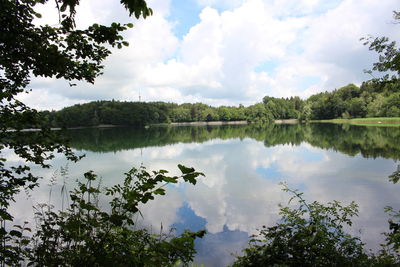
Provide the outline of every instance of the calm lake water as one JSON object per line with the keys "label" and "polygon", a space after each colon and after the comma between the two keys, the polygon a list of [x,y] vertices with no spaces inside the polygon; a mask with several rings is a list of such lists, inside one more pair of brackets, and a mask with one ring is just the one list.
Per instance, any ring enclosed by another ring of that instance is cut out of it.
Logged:
{"label": "calm lake water", "polygon": [[[338,200],[345,204],[355,201],[359,204],[359,216],[354,219],[355,223],[351,233],[361,236],[368,248],[377,249],[382,239],[381,233],[387,230],[387,217],[383,210],[387,205],[400,209],[399,185],[390,183],[387,177],[396,170],[400,156],[400,127],[372,127],[327,124],[259,126],[250,125],[170,127],[91,129],[70,130],[71,145],[78,153],[87,154],[80,162],[67,164],[63,156],[55,157],[52,170],[35,170],[43,176],[42,186],[34,191],[30,197],[21,194],[14,208],[17,220],[22,220],[32,213],[32,205],[50,200],[58,207],[64,202],[59,192],[64,181],[59,174],[61,169],[66,167],[68,174],[66,180],[67,187],[71,190],[75,180],[91,169],[100,176],[102,185],[113,185],[123,180],[123,173],[142,164],[149,170],[167,169],[172,174],[180,174],[176,165],[180,163],[204,173],[206,177],[200,178],[196,186],[182,183],[169,186],[166,195],[158,197],[142,208],[143,220],[139,218],[141,224],[158,234],[162,225],[164,230],[173,227],[179,233],[186,229],[196,230],[206,229],[209,233],[196,243],[197,250],[196,263],[208,266],[226,266],[234,260],[233,254],[238,254],[247,244],[250,235],[255,234],[262,225],[272,226],[278,219],[278,203],[286,204],[290,196],[281,190],[280,182],[286,181],[290,188],[303,191],[306,199],[324,202]],[[49,190],[52,177],[56,177],[50,197]]]}

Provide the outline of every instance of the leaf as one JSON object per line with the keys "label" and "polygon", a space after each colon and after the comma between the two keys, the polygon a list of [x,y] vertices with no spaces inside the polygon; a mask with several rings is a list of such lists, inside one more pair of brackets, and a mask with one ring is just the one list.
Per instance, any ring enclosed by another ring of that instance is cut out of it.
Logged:
{"label": "leaf", "polygon": [[31,241],[27,239],[23,239],[22,241],[21,239],[21,244],[24,245],[28,245],[30,242]]}
{"label": "leaf", "polygon": [[194,185],[195,185],[197,181],[196,182],[196,177],[199,175],[196,173],[190,173],[183,176],[184,181],[192,183]]}
{"label": "leaf", "polygon": [[389,176],[389,180],[393,183],[396,184],[400,179],[400,167],[399,170],[396,171]]}
{"label": "leaf", "polygon": [[164,177],[163,180],[164,181],[168,183],[177,183],[177,178],[179,177]]}
{"label": "leaf", "polygon": [[20,231],[12,230],[8,233],[12,236],[15,236],[20,238],[21,236],[22,238],[22,233]]}
{"label": "leaf", "polygon": [[36,18],[42,18],[42,15],[39,13],[35,12],[33,13]]}
{"label": "leaf", "polygon": [[116,226],[120,226],[122,225],[124,216],[122,216],[118,214],[113,214],[109,217],[109,221],[115,225]]}
{"label": "leaf", "polygon": [[153,193],[159,195],[165,195],[165,189],[159,188],[155,190],[154,189]]}
{"label": "leaf", "polygon": [[183,165],[179,164],[178,163],[178,168],[180,169],[183,174],[187,174],[195,171],[195,169],[193,168],[188,168]]}

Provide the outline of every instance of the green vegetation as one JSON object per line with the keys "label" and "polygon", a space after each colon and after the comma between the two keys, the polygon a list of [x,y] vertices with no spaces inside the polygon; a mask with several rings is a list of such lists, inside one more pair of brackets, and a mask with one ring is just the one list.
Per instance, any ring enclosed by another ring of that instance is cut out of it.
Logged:
{"label": "green vegetation", "polygon": [[309,120],[322,120],[340,118],[347,119],[354,118],[377,117],[400,117],[400,81],[396,80],[383,83],[372,81],[365,82],[359,87],[353,85],[349,85],[333,91],[329,92],[320,93],[312,96],[307,100],[305,104],[310,110],[309,114],[304,114],[304,119]]}
{"label": "green vegetation", "polygon": [[322,120],[318,120],[313,122],[319,122],[338,123],[342,123],[353,124],[363,126],[391,126],[396,127],[400,126],[400,117],[381,117],[377,118],[365,118],[345,119],[340,119]]}
{"label": "green vegetation", "polygon": [[[400,262],[400,211],[395,211],[391,206],[384,209],[390,215],[389,226],[389,232],[384,233],[385,243],[381,245],[381,249],[375,254],[365,252],[365,248],[359,237],[353,236],[346,233],[352,225],[351,218],[358,215],[358,205],[353,202],[346,206],[337,201],[329,202],[325,205],[316,201],[308,202],[303,198],[303,194],[297,190],[291,190],[284,184],[283,190],[293,195],[287,206],[280,205],[281,218],[276,225],[268,227],[264,226],[257,235],[252,236],[248,248],[244,249],[244,256],[238,256],[232,266],[363,266],[398,266]],[[399,181],[400,173],[400,168],[388,177],[394,184]],[[291,204],[294,199],[298,205]]]}
{"label": "green vegetation", "polygon": [[[374,80],[384,83],[391,80],[397,80],[400,76],[400,50],[397,46],[395,41],[391,41],[386,37],[378,37],[374,38],[370,36],[366,38],[361,38],[361,40],[365,40],[364,45],[369,45],[369,50],[377,52],[379,55],[379,60],[373,64],[373,69],[364,71],[372,75],[372,71],[387,72],[391,72],[392,76],[386,74],[383,78]],[[393,11],[394,23],[399,23],[400,19],[400,11]]]}
{"label": "green vegetation", "polygon": [[246,120],[246,116],[244,107],[227,107],[213,108],[204,104],[185,104],[179,105],[171,103],[155,102],[148,103],[140,102],[99,101],[86,104],[77,105],[63,109],[57,112],[44,112],[43,114],[49,122],[50,126],[56,127],[61,126],[69,127],[92,126],[103,124],[122,125],[142,125],[162,123],[177,122],[208,121],[214,121],[223,120],[227,121]]}
{"label": "green vegetation", "polygon": [[[75,161],[80,158],[73,154],[65,142],[56,132],[50,131],[37,111],[28,107],[16,98],[18,94],[28,92],[31,77],[47,77],[61,79],[68,81],[79,80],[93,83],[96,77],[101,74],[103,67],[102,63],[111,52],[108,47],[121,47],[128,44],[120,35],[122,31],[132,27],[131,24],[122,25],[118,23],[113,23],[109,26],[94,24],[86,29],[76,29],[75,21],[76,9],[79,1],[56,0],[57,7],[55,11],[59,16],[59,24],[52,26],[47,25],[41,26],[35,25],[34,18],[42,16],[35,11],[36,5],[45,4],[48,0],[37,0],[21,1],[1,0],[0,5],[0,26],[1,30],[0,39],[0,134],[0,152],[8,148],[23,160],[45,167],[50,167],[47,161],[54,157],[53,151],[65,154],[69,159]],[[12,217],[7,210],[15,195],[23,187],[29,190],[36,186],[38,178],[31,173],[29,167],[25,165],[17,166],[10,166],[6,164],[6,160],[1,154],[0,161],[0,217],[1,225],[0,240],[3,240],[5,221],[11,221]],[[128,0],[120,0],[131,15],[146,17],[152,13],[143,0],[134,1]],[[42,130],[34,135],[26,136],[22,130],[28,127],[38,128]]]}
{"label": "green vegetation", "polygon": [[144,125],[161,123],[180,122],[209,121],[248,121],[262,123],[268,123],[280,118],[286,119],[299,117],[301,105],[301,101],[299,97],[285,99],[281,98],[275,98],[265,97],[264,103],[260,103],[247,107],[242,106],[236,107],[223,106],[216,108],[201,103],[191,104],[188,103],[179,105],[174,103],[154,102],[147,103],[143,102],[98,101],[68,107],[56,112],[45,111],[41,113],[48,125],[52,127],[67,127],[94,126],[103,124],[120,125]]}
{"label": "green vegetation", "polygon": [[[96,101],[84,104],[80,104],[65,108],[59,111],[44,111],[40,114],[49,127],[82,127],[102,125],[145,125],[161,123],[207,121],[246,121],[264,124],[280,119],[297,119],[305,121],[314,120],[327,120],[341,118],[333,122],[345,122],[353,118],[378,118],[400,117],[400,81],[394,80],[383,83],[375,81],[364,82],[360,87],[351,84],[330,92],[323,92],[311,96],[306,100],[302,100],[298,97],[282,98],[264,97],[262,102],[246,107],[241,105],[237,107],[229,106],[214,107],[200,103],[191,104],[187,103],[179,105],[174,103],[154,102],[132,102],[108,101]],[[385,119],[385,121],[395,121],[392,119]],[[358,119],[349,121],[357,123]]]}
{"label": "green vegetation", "polygon": [[[40,205],[36,210],[36,219],[38,226],[32,237],[26,234],[32,230],[25,225],[17,227],[5,235],[6,244],[16,244],[13,250],[3,254],[2,262],[10,266],[19,266],[25,263],[36,266],[174,266],[178,263],[187,264],[193,260],[195,238],[204,236],[205,231],[193,232],[185,232],[177,238],[166,234],[153,234],[144,229],[135,229],[134,217],[139,211],[139,204],[146,203],[157,195],[165,195],[165,185],[169,183],[177,183],[179,179],[196,185],[196,177],[205,175],[192,169],[178,164],[178,166],[182,173],[181,177],[173,176],[167,176],[168,171],[162,170],[149,173],[144,167],[138,169],[134,168],[127,172],[124,182],[105,189],[93,185],[97,177],[92,171],[84,174],[84,182],[79,182],[75,190],[70,193],[71,205],[64,211],[54,211],[51,205]],[[99,205],[100,197],[106,195],[110,199],[108,211]]]}
{"label": "green vegetation", "polygon": [[[109,211],[101,209],[97,202],[101,194],[100,188],[91,186],[96,177],[92,171],[85,174],[86,182],[80,184],[70,195],[72,203],[66,211],[53,211],[51,206],[42,206],[37,213],[37,231],[31,232],[29,223],[15,226],[9,208],[17,193],[23,188],[28,192],[37,186],[39,177],[32,173],[31,166],[35,164],[44,168],[51,168],[49,161],[55,157],[56,152],[64,154],[69,160],[76,161],[81,158],[74,154],[60,132],[50,130],[49,125],[37,111],[30,108],[16,98],[18,94],[29,92],[29,85],[32,77],[47,77],[67,80],[73,87],[76,80],[93,83],[104,67],[102,63],[111,52],[111,46],[120,48],[129,45],[120,34],[125,30],[132,28],[132,24],[113,23],[109,26],[94,24],[85,29],[77,29],[75,23],[76,9],[79,4],[79,0],[55,0],[59,23],[53,26],[34,24],[34,18],[42,16],[35,11],[37,5],[46,4],[49,0],[28,0],[24,1],[0,0],[0,7],[0,196],[0,266],[19,266],[27,264],[37,266],[128,266],[171,266],[179,262],[186,263],[191,261],[194,253],[194,238],[203,236],[204,232],[191,233],[187,232],[177,237],[151,234],[145,230],[135,229],[132,215],[138,212],[138,205],[166,193],[162,187],[166,183],[176,183],[178,178],[166,176],[166,170],[149,173],[143,169],[133,169],[127,173],[124,183],[107,189],[105,193],[111,199]],[[137,18],[150,16],[152,12],[144,0],[120,0],[129,13]],[[184,181],[195,184],[199,173],[190,168],[179,165]],[[23,164],[12,165],[4,154],[11,151],[22,160]],[[41,129],[33,134],[27,134],[23,130],[30,127]]]}
{"label": "green vegetation", "polygon": [[359,122],[361,123],[362,122],[372,121],[370,122],[400,122],[400,117],[379,117],[377,118],[362,118],[354,119],[350,120],[356,123]]}
{"label": "green vegetation", "polygon": [[244,256],[239,256],[232,266],[358,266],[394,266],[400,263],[400,255],[397,250],[399,233],[397,229],[387,234],[387,243],[377,255],[365,253],[364,245],[358,237],[347,234],[345,230],[352,225],[351,217],[357,216],[358,210],[357,204],[353,202],[346,206],[337,201],[330,202],[325,205],[315,201],[311,203],[306,202],[301,193],[296,190],[290,190],[285,184],[284,191],[294,194],[289,203],[293,200],[297,201],[297,206],[280,206],[280,213],[282,217],[276,225],[268,227],[263,226],[258,235],[253,236],[249,244],[249,248],[244,249]]}

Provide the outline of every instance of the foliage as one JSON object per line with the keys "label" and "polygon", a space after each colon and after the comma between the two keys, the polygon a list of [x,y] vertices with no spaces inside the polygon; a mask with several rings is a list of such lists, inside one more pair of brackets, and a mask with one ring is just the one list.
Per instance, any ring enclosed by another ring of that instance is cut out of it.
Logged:
{"label": "foliage", "polygon": [[[386,243],[382,247],[381,254],[391,258],[395,262],[400,262],[400,211],[396,211],[390,206],[385,207],[385,211],[389,216],[390,218],[388,222],[389,224],[389,232],[384,233]],[[389,175],[389,179],[394,185],[398,182],[400,178],[400,165],[398,165],[396,171]]]}
{"label": "foliage", "polygon": [[[364,45],[369,45],[369,50],[377,52],[379,55],[379,61],[373,64],[373,68],[372,70],[382,72],[391,72],[395,74],[391,77],[388,73],[380,80],[384,82],[390,79],[398,79],[400,75],[400,50],[397,46],[395,41],[390,41],[388,37],[374,37],[370,36],[365,38],[360,39],[364,41]],[[396,22],[400,22],[400,12],[396,11],[393,11],[393,17]],[[366,72],[372,74],[371,70],[367,70]]]}
{"label": "foliage", "polygon": [[[366,38],[361,39],[365,41],[364,44],[369,46],[369,50],[377,52],[379,55],[379,61],[373,64],[373,69],[364,71],[372,75],[372,70],[387,73],[380,79],[374,79],[369,84],[373,83],[385,89],[388,88],[389,92],[385,98],[381,95],[378,95],[368,108],[368,115],[397,117],[400,116],[400,94],[399,90],[400,86],[400,51],[395,41],[391,41],[386,37],[375,37],[370,36]],[[389,221],[389,233],[385,233],[386,239],[386,243],[383,247],[382,253],[393,261],[399,263],[400,259],[400,211],[396,211],[391,207],[386,207],[385,210],[391,218]],[[389,175],[389,180],[395,184],[400,180],[400,164],[396,171]],[[393,11],[393,16],[396,24],[400,22],[400,12],[396,11]]]}
{"label": "foliage", "polygon": [[389,224],[389,232],[384,233],[386,242],[382,247],[382,249],[381,254],[391,258],[393,262],[400,262],[400,211],[396,211],[391,207],[387,206],[389,207],[385,207],[385,212],[389,214],[390,218],[388,222]]}
{"label": "foliage", "polygon": [[397,170],[390,175],[389,178],[390,181],[395,184],[400,180],[400,165],[398,165]]}
{"label": "foliage", "polygon": [[[0,159],[1,188],[0,193],[0,219],[1,223],[0,236],[1,241],[0,250],[2,264],[16,265],[28,262],[32,265],[102,266],[106,265],[161,266],[174,265],[178,260],[185,263],[191,260],[194,252],[193,244],[194,238],[203,236],[204,232],[184,233],[179,237],[173,238],[168,235],[154,235],[144,230],[134,230],[132,217],[138,210],[139,203],[145,203],[156,195],[165,194],[165,189],[159,183],[176,183],[179,177],[168,177],[165,170],[149,174],[145,169],[133,169],[127,174],[124,184],[107,189],[107,194],[112,197],[110,213],[100,209],[96,202],[101,192],[99,188],[90,186],[96,177],[92,172],[85,174],[86,183],[80,183],[78,188],[71,194],[72,203],[68,211],[53,211],[50,206],[42,206],[37,213],[40,228],[31,237],[26,233],[32,230],[25,225],[17,226],[13,229],[6,225],[6,221],[12,221],[12,215],[8,213],[7,208],[21,187],[32,189],[36,186],[38,177],[33,176],[28,165],[9,166],[3,154]],[[77,29],[75,23],[76,8],[80,1],[55,0],[60,23],[54,26],[34,24],[34,18],[42,16],[35,11],[36,5],[48,3],[48,0],[36,0],[22,1],[0,0],[0,88],[0,149],[2,154],[8,148],[27,163],[31,162],[44,167],[50,167],[48,161],[54,157],[53,151],[63,153],[70,159],[75,161],[80,158],[73,154],[63,138],[49,129],[51,113],[39,113],[17,100],[17,94],[30,91],[29,84],[32,76],[65,79],[74,87],[74,80],[84,80],[92,84],[103,68],[102,63],[111,52],[110,47],[121,47],[129,45],[119,33],[134,26],[130,24],[113,23],[109,26],[94,24],[86,29]],[[149,16],[153,13],[144,0],[120,0],[121,4],[136,18]],[[183,180],[195,184],[198,176],[202,174],[180,165]],[[91,123],[95,125],[99,123],[99,114],[94,112]],[[24,133],[25,128],[36,128],[41,130],[33,133]]]}
{"label": "foliage", "polygon": [[362,83],[361,88],[351,84],[340,88],[331,92],[324,92],[313,95],[307,99],[303,109],[301,117],[317,120],[340,118],[353,118],[376,117],[394,117],[399,116],[400,108],[400,81],[396,80],[388,81],[384,83],[374,80]]}
{"label": "foliage", "polygon": [[[19,245],[19,257],[11,255],[5,257],[5,263],[9,265],[16,265],[24,261],[28,261],[30,265],[43,266],[172,266],[178,262],[185,264],[193,260],[195,238],[204,236],[205,231],[193,232],[185,232],[180,236],[174,237],[170,234],[153,234],[144,229],[135,229],[134,216],[138,214],[140,204],[146,203],[157,195],[165,195],[165,186],[169,183],[177,183],[179,179],[196,185],[197,177],[205,175],[182,165],[177,165],[182,172],[181,176],[167,176],[167,170],[148,172],[143,166],[138,169],[134,168],[127,172],[123,183],[102,190],[92,184],[98,178],[92,171],[84,174],[85,182],[79,182],[77,188],[70,193],[71,203],[68,209],[64,211],[54,211],[50,205],[41,205],[37,208],[36,219],[39,224],[38,229],[31,239],[27,239],[23,232],[29,229],[24,226],[10,231],[8,241]],[[110,209],[106,211],[100,207],[99,202],[102,193],[108,196]]]}
{"label": "foliage", "polygon": [[245,107],[226,106],[214,107],[200,103],[191,104],[187,103],[179,105],[174,103],[154,102],[134,102],[106,101],[96,101],[64,108],[59,111],[47,111],[41,112],[41,116],[48,126],[55,127],[78,127],[93,126],[105,124],[139,126],[151,124],[177,122],[210,121],[246,121],[263,124],[271,123],[278,119],[299,119],[303,121],[342,118],[383,117],[393,117],[400,116],[400,81],[389,81],[384,84],[374,81],[367,81],[359,87],[352,84],[347,85],[331,92],[323,92],[311,96],[305,101],[297,97],[284,98],[264,97],[263,102]]}
{"label": "foliage", "polygon": [[[38,177],[32,174],[29,166],[25,164],[29,162],[46,168],[50,166],[48,161],[54,157],[53,152],[63,153],[71,160],[75,161],[79,160],[79,156],[74,155],[64,139],[55,132],[50,130],[43,119],[36,110],[30,108],[16,98],[18,94],[30,92],[29,84],[32,76],[65,79],[73,86],[73,81],[82,80],[93,83],[96,77],[101,74],[103,67],[102,63],[111,52],[110,47],[120,47],[129,45],[119,33],[134,26],[130,23],[123,25],[114,22],[109,26],[94,24],[86,29],[77,29],[75,23],[76,9],[79,0],[55,0],[59,17],[59,24],[52,26],[35,24],[34,19],[42,16],[34,10],[37,6],[49,2],[48,0],[28,0],[24,1],[0,0],[0,148],[0,220],[1,224],[0,233],[0,255],[7,255],[12,254],[17,255],[18,246],[5,245],[9,236],[16,232],[6,232],[6,221],[12,221],[13,217],[8,211],[8,207],[21,188],[32,190],[37,184]],[[130,15],[146,17],[152,14],[152,10],[148,8],[144,0],[120,0],[121,4],[127,9]],[[10,150],[25,162],[24,164],[13,166],[8,163],[4,154],[6,150]],[[23,130],[30,127],[41,129],[34,134],[28,136]]]}
{"label": "foliage", "polygon": [[245,109],[243,106],[235,107],[220,107],[216,108],[201,103],[189,104],[187,103],[179,105],[173,103],[155,102],[122,102],[121,101],[96,101],[84,104],[79,104],[69,107],[64,108],[60,111],[54,112],[45,111],[41,113],[42,117],[47,121],[48,125],[55,127],[69,127],[94,126],[103,124],[141,126],[151,124],[177,122],[208,121],[216,121],[220,120],[227,121],[242,121],[246,120]]}
{"label": "foliage", "polygon": [[264,104],[260,103],[258,103],[248,107],[246,111],[248,121],[256,122],[257,123],[261,124],[266,123],[270,123],[274,121],[273,116],[267,109]]}
{"label": "foliage", "polygon": [[56,112],[45,111],[40,114],[50,127],[70,127],[93,126],[104,124],[121,125],[143,125],[174,122],[213,121],[245,121],[261,123],[271,123],[276,119],[299,118],[302,102],[299,97],[289,98],[287,99],[270,97],[267,104],[260,103],[247,107],[240,105],[238,107],[232,106],[226,106],[214,107],[200,103],[191,104],[187,103],[179,105],[173,103],[155,102],[132,102],[108,101],[96,101],[84,104],[79,104],[69,107],[64,108]]}
{"label": "foliage", "polygon": [[390,265],[396,263],[392,257],[383,255],[377,257],[364,253],[364,245],[358,237],[351,236],[345,232],[345,226],[352,226],[351,218],[357,215],[358,207],[353,201],[349,206],[344,206],[337,201],[330,202],[325,205],[315,201],[311,203],[306,202],[297,190],[291,190],[285,185],[283,190],[293,194],[292,200],[297,200],[297,207],[293,208],[288,206],[280,206],[281,219],[275,226],[267,227],[264,226],[257,235],[252,238],[249,244],[249,248],[245,248],[243,256],[239,256],[232,266],[373,266],[381,264],[386,265]]}

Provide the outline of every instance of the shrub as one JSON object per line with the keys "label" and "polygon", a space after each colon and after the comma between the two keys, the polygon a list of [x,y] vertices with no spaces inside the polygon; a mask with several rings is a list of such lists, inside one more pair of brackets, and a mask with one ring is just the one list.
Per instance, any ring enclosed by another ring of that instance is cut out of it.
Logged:
{"label": "shrub", "polygon": [[[79,182],[77,188],[70,193],[71,203],[68,209],[64,211],[54,211],[50,205],[42,205],[37,208],[36,216],[39,224],[38,229],[30,239],[23,233],[31,230],[23,226],[10,231],[9,243],[14,246],[14,253],[4,260],[7,265],[17,265],[23,262],[29,262],[29,265],[42,266],[172,266],[178,263],[187,264],[193,260],[195,239],[204,235],[206,231],[192,232],[184,232],[181,236],[174,237],[169,234],[153,234],[144,229],[135,229],[133,216],[139,212],[138,205],[153,199],[155,195],[165,195],[164,186],[168,183],[177,183],[180,178],[195,185],[197,176],[203,175],[193,169],[178,165],[182,173],[180,177],[170,177],[165,170],[149,172],[143,167],[131,169],[126,175],[124,183],[107,188],[104,191],[91,185],[98,177],[92,172],[87,172],[84,176],[86,183]],[[111,198],[109,211],[99,208],[98,199],[103,192]]]}
{"label": "shrub", "polygon": [[283,190],[293,194],[292,200],[297,200],[297,206],[293,208],[286,206],[280,206],[281,219],[276,225],[269,227],[263,226],[258,235],[253,236],[249,243],[249,248],[244,249],[244,256],[238,256],[233,266],[374,266],[378,265],[389,266],[396,264],[396,258],[382,250],[378,257],[371,254],[367,254],[364,249],[364,245],[358,237],[351,236],[345,232],[344,226],[352,226],[351,217],[356,216],[358,211],[358,206],[353,202],[346,206],[341,205],[337,200],[324,205],[318,202],[307,203],[303,198],[301,193],[296,190],[291,190],[285,185]]}

